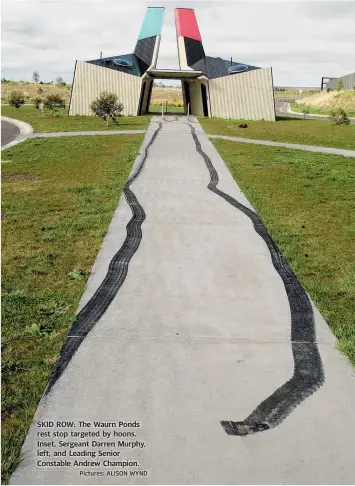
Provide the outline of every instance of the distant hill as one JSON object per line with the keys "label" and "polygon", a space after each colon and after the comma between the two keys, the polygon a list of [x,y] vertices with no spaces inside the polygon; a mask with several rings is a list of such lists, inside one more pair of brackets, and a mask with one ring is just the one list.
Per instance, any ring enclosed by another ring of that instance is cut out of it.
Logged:
{"label": "distant hill", "polygon": [[320,87],[314,87],[296,86],[291,86],[293,87],[287,86],[275,86],[274,89],[276,90],[280,89],[284,89],[288,91],[296,91],[300,90],[305,91],[320,91]]}
{"label": "distant hill", "polygon": [[25,96],[26,103],[31,103],[32,99],[36,97],[45,98],[49,94],[54,93],[60,93],[63,97],[66,103],[69,103],[70,97],[71,86],[70,84],[40,83],[29,82],[21,81],[9,81],[3,79],[1,85],[1,99],[2,103],[8,103],[8,97],[12,91],[18,90],[23,92]]}

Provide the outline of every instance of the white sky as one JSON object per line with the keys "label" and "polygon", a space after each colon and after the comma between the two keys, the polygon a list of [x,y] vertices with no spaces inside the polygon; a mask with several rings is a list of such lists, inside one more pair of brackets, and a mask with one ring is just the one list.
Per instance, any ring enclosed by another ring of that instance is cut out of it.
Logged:
{"label": "white sky", "polygon": [[339,76],[355,71],[355,1],[293,1],[283,0],[278,2],[262,1],[194,1],[164,0],[160,1],[120,0],[2,0],[2,78],[31,80],[33,70],[38,70],[42,81],[52,81],[59,75],[71,83],[75,60],[88,60],[98,58],[102,49],[104,57],[133,52],[147,6],[162,6],[166,7],[158,67],[173,68],[178,66],[175,28],[173,10],[177,7],[190,7],[195,9],[206,54],[235,60],[262,67],[273,66],[275,86],[319,86],[322,76]]}

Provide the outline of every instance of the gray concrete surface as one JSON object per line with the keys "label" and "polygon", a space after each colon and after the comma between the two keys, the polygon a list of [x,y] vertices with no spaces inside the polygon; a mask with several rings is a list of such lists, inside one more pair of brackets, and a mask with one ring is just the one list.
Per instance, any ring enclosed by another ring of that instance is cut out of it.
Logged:
{"label": "gray concrete surface", "polygon": [[4,150],[25,140],[33,135],[33,129],[30,125],[25,122],[7,117],[1,116],[2,134],[2,138],[5,133],[6,143],[3,143],[3,139],[1,145],[2,145],[1,150]]}
{"label": "gray concrete surface", "polygon": [[36,138],[65,137],[77,136],[98,135],[105,135],[128,134],[141,134],[146,132],[146,130],[108,130],[106,131],[77,131],[69,132],[71,131],[65,132],[47,132],[36,133],[32,136]]}
{"label": "gray concrete surface", "polygon": [[[355,383],[354,370],[336,350],[334,337],[315,308],[317,338],[326,376],[325,385],[299,405],[281,424],[271,430],[244,437],[228,436],[220,425],[221,420],[243,420],[267,397],[292,376],[294,368],[290,339],[290,311],[283,283],[273,266],[267,246],[255,231],[249,218],[207,188],[210,178],[203,159],[196,151],[186,117],[179,117],[178,121],[165,122],[151,149],[144,169],[131,188],[146,213],[141,244],[130,264],[126,280],[106,312],[81,345],[61,377],[37,411],[35,420],[140,420],[142,425],[136,436],[147,440],[147,448],[137,451],[123,451],[124,457],[138,458],[142,467],[149,470],[149,477],[81,477],[77,468],[49,469],[36,467],[36,426],[32,426],[23,448],[24,460],[11,479],[11,484],[352,484],[355,477]],[[80,304],[80,309],[89,301],[104,278],[111,260],[123,243],[127,223],[132,215],[126,200],[122,197],[100,251]],[[203,149],[211,159],[220,177],[219,188],[251,207],[198,123],[194,124]],[[155,117],[144,139],[146,145],[156,124]]]}
{"label": "gray concrete surface", "polygon": [[2,120],[1,123],[1,146],[2,146],[6,145],[14,140],[20,133],[20,129],[15,125],[4,120]]}
{"label": "gray concrete surface", "polygon": [[[301,113],[294,112],[291,110],[290,103],[283,101],[279,101],[275,100],[275,111],[277,116],[285,117],[294,118],[304,119],[304,115]],[[328,115],[309,114],[308,116],[307,114],[307,119],[322,120],[328,120]],[[355,118],[350,118],[350,123],[355,123]]]}
{"label": "gray concrete surface", "polygon": [[314,152],[319,152],[327,154],[338,155],[349,157],[355,157],[355,150],[351,150],[318,146],[307,145],[301,144],[293,144],[281,142],[261,140],[220,135],[208,135],[209,138],[216,138],[223,139],[235,142],[256,144],[263,145],[279,147],[283,147],[292,149],[309,151]]}

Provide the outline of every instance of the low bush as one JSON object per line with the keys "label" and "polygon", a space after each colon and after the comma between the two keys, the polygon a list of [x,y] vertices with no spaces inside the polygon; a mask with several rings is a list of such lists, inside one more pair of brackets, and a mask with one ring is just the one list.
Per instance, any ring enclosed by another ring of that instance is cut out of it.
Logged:
{"label": "low bush", "polygon": [[339,109],[333,110],[330,112],[330,116],[328,117],[330,125],[340,125],[344,124],[345,125],[349,125],[350,121],[345,110],[344,110],[340,108]]}
{"label": "low bush", "polygon": [[106,121],[106,126],[108,126],[108,121],[110,117],[114,121],[116,121],[116,117],[121,115],[123,108],[123,104],[119,102],[117,97],[115,94],[107,92],[102,92],[98,98],[91,103],[91,109],[95,115],[101,118]]}
{"label": "low bush", "polygon": [[25,96],[23,92],[19,90],[16,90],[11,92],[8,101],[9,101],[9,105],[18,109],[25,103]]}
{"label": "low bush", "polygon": [[36,97],[32,99],[33,104],[36,109],[38,110],[40,107],[41,102],[42,104],[43,99],[39,97]]}
{"label": "low bush", "polygon": [[58,93],[51,93],[53,94],[48,94],[44,102],[44,107],[49,110],[51,110],[54,114],[61,108],[65,108],[65,101],[63,97]]}

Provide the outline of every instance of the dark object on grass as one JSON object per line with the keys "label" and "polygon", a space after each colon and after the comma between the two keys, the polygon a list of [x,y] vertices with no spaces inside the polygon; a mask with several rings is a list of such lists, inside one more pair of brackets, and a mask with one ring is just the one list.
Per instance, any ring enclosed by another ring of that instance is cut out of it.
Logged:
{"label": "dark object on grass", "polygon": [[246,128],[249,126],[246,124],[241,124],[237,126],[240,128]]}

